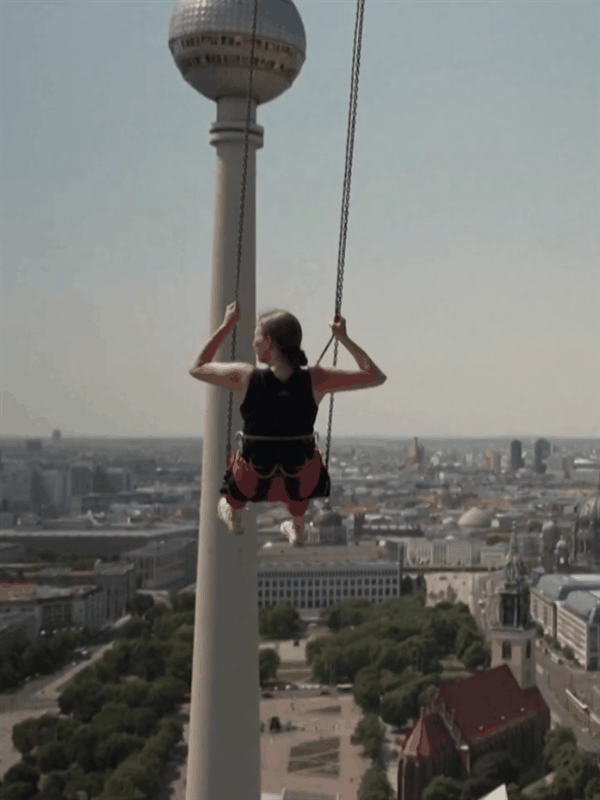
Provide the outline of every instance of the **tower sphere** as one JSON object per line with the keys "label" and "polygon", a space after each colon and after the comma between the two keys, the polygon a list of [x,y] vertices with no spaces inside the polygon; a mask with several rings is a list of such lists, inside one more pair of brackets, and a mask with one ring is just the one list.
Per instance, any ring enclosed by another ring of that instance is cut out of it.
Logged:
{"label": "tower sphere", "polygon": [[[222,97],[247,97],[254,7],[254,0],[178,0],[172,15],[169,33],[169,49],[186,82],[209,99],[216,100]],[[289,88],[298,75],[305,59],[306,37],[301,17],[292,0],[259,0],[254,54],[253,97],[258,104],[267,102],[277,97]]]}

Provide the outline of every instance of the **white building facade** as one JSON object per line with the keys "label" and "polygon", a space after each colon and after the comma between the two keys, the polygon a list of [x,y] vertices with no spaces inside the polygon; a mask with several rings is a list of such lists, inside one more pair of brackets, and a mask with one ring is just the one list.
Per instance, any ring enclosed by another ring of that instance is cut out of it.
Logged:
{"label": "white building facade", "polygon": [[75,626],[95,629],[100,628],[107,624],[107,603],[106,592],[101,586],[79,586],[72,589],[72,621]]}
{"label": "white building facade", "polygon": [[557,604],[557,639],[562,646],[568,646],[572,649],[577,662],[588,670],[596,670],[600,668],[600,590],[593,591],[574,591],[569,594],[567,600]]}
{"label": "white building facade", "polygon": [[293,562],[265,563],[259,563],[258,580],[258,605],[260,609],[282,602],[300,609],[323,608],[351,598],[366,598],[372,603],[379,603],[400,596],[400,571],[398,565],[390,562],[347,562],[327,563]]}

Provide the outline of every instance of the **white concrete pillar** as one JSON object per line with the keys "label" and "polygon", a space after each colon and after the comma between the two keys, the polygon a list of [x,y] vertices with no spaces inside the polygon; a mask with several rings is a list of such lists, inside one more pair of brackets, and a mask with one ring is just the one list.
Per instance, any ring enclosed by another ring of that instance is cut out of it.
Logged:
{"label": "white concrete pillar", "polygon": [[[246,529],[242,537],[231,535],[217,517],[219,490],[226,466],[228,391],[208,385],[202,468],[194,646],[186,800],[260,800],[260,747],[256,514],[252,505],[244,512]],[[225,98],[217,102],[217,121],[211,126],[210,141],[217,149],[217,160],[210,326],[211,333],[221,324],[226,305],[234,301],[246,109],[246,100]],[[240,313],[237,325],[236,360],[255,363],[252,345],[256,314],[255,230],[256,226],[256,151],[263,144],[263,129],[255,124],[255,107],[249,146],[241,274],[239,291]],[[236,449],[235,432],[243,427],[239,410],[241,398],[235,395],[232,428],[232,450]],[[230,361],[231,332],[214,358],[219,361]]]}

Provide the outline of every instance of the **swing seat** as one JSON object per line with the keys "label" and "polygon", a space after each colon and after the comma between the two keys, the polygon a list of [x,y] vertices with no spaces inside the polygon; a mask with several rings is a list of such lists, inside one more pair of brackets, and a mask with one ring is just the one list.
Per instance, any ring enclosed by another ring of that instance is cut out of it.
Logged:
{"label": "swing seat", "polygon": [[[331,488],[329,475],[320,450],[315,445],[318,434],[296,437],[254,437],[238,432],[236,436],[241,447],[234,453],[229,454],[226,473],[219,493],[229,494],[239,502],[285,502],[289,500],[300,502],[316,497],[329,497]],[[279,444],[277,456],[269,453],[269,447]],[[293,441],[296,447],[296,452],[286,450]]]}

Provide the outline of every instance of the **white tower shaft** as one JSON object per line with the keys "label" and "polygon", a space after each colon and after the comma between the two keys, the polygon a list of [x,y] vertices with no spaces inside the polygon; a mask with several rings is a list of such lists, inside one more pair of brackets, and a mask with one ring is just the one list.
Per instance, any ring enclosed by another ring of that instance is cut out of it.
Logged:
{"label": "white tower shaft", "polygon": [[[224,389],[208,385],[202,468],[194,645],[186,800],[260,800],[260,737],[258,656],[257,545],[254,507],[244,512],[245,532],[242,537],[233,536],[217,518],[217,502],[226,464],[227,415],[229,396]],[[243,162],[246,100],[225,97],[217,102],[217,121],[211,127],[211,143],[217,148],[217,159],[210,327],[213,332],[221,323],[226,305],[234,300]],[[243,241],[239,292],[240,312],[237,324],[236,359],[254,363],[252,344],[256,310],[256,151],[263,144],[263,129],[255,124],[255,110],[253,106],[248,158]],[[241,429],[240,398],[235,396],[231,447],[235,448],[234,431]],[[230,360],[230,340],[228,336],[217,354],[215,360]]]}

